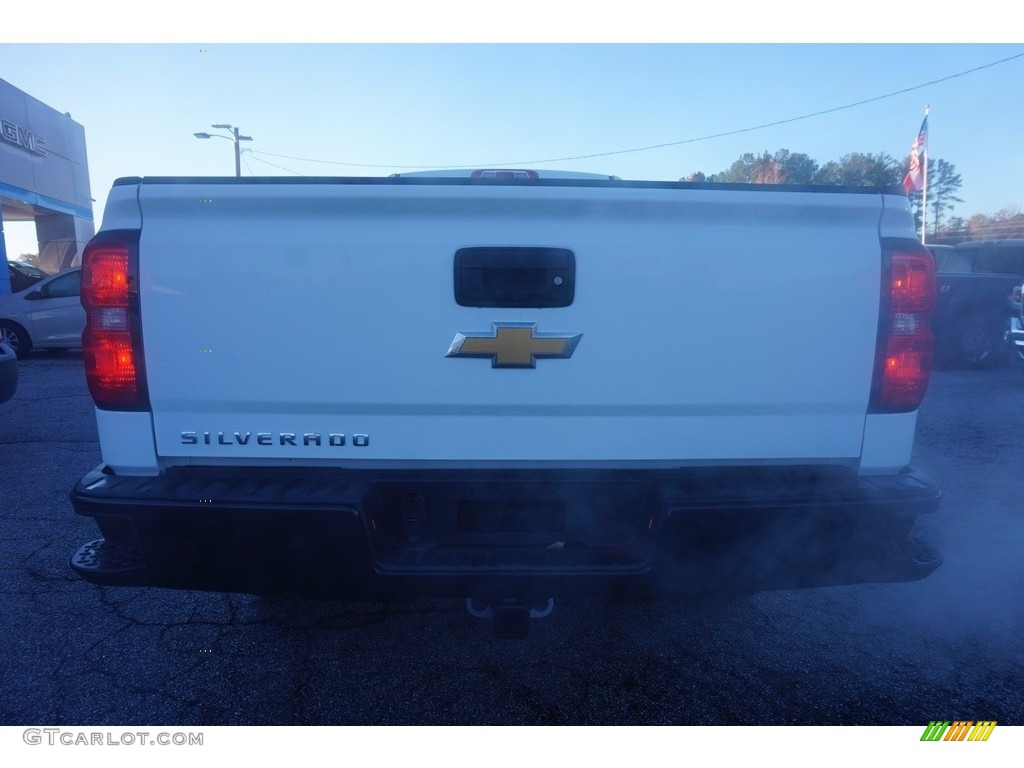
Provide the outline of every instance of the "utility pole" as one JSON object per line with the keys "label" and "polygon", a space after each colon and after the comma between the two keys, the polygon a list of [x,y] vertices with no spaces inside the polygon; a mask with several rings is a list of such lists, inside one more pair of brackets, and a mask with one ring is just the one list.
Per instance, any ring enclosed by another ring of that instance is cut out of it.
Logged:
{"label": "utility pole", "polygon": [[235,176],[240,178],[240,154],[239,141],[252,141],[252,137],[248,136],[242,136],[239,134],[240,128],[226,124],[215,124],[210,126],[216,129],[227,130],[232,134],[228,137],[221,134],[211,134],[204,132],[193,133],[196,138],[205,139],[216,137],[228,139],[233,142],[234,147],[235,167]]}

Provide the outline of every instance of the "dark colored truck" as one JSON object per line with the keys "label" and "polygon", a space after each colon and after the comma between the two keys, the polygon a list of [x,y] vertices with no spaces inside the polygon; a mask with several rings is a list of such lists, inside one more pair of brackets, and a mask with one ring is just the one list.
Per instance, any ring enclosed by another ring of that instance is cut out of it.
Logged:
{"label": "dark colored truck", "polygon": [[937,303],[932,319],[932,331],[936,342],[935,351],[937,363],[944,366],[973,369],[991,367],[1004,357],[1008,321],[1014,314],[1012,296],[1014,288],[1024,280],[1024,239],[969,241],[954,246],[928,245],[936,259]]}

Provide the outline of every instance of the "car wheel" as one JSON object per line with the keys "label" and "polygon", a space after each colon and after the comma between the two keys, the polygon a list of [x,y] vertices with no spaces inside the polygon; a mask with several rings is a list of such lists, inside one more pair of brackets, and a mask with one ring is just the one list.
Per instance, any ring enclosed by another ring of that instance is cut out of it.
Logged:
{"label": "car wheel", "polygon": [[7,322],[0,322],[0,336],[14,351],[19,359],[24,359],[28,354],[31,347],[31,342],[28,336],[21,327],[15,324]]}
{"label": "car wheel", "polygon": [[979,369],[991,367],[998,361],[1001,345],[1001,334],[993,322],[986,315],[976,314],[962,318],[958,324],[955,335],[955,360],[962,368]]}

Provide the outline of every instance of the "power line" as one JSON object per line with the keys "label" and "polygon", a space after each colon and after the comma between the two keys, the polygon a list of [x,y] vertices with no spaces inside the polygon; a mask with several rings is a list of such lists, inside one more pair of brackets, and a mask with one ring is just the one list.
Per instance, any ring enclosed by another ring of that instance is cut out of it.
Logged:
{"label": "power line", "polygon": [[241,159],[251,176],[255,176],[245,156],[248,150],[243,150],[240,154]]}
{"label": "power line", "polygon": [[908,93],[958,78],[1024,57],[1024,53],[1018,54],[927,82],[863,100],[798,116],[748,127],[692,138],[635,148],[555,158],[521,161],[459,165],[415,165],[377,164],[330,161],[249,150],[250,153],[308,162],[355,167],[395,169],[455,169],[533,165],[587,159],[647,151],[688,144],[760,130],[818,117],[861,106]]}
{"label": "power line", "polygon": [[[299,172],[293,170],[270,162],[257,157],[252,158],[257,161],[288,172],[298,176],[303,176],[306,175]],[[248,154],[254,154],[254,150],[250,150]]]}

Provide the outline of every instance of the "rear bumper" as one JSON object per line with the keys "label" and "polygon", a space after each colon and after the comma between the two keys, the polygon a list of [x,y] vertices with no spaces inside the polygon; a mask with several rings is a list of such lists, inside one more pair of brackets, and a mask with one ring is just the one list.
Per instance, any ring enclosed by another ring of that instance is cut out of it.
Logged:
{"label": "rear bumper", "polygon": [[919,579],[936,569],[941,558],[908,537],[917,515],[936,510],[942,493],[932,479],[911,469],[896,475],[860,477],[836,468],[626,471],[368,473],[327,471],[215,470],[175,470],[154,478],[115,476],[102,465],[82,479],[70,494],[76,512],[96,518],[104,538],[83,546],[72,559],[72,567],[84,578],[97,584],[132,585],[361,600],[393,600],[426,596],[495,598],[549,596],[653,597]]}

